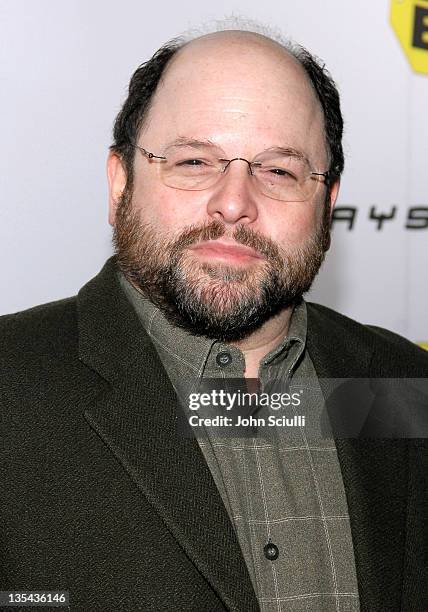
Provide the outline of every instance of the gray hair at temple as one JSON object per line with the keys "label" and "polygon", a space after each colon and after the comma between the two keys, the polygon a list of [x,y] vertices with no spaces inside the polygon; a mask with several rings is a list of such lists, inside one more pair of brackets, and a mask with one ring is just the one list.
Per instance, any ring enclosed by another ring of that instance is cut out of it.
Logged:
{"label": "gray hair at temple", "polygon": [[284,38],[281,34],[271,28],[252,21],[233,17],[228,19],[214,22],[216,26],[192,31],[170,40],[159,48],[150,59],[139,66],[134,73],[130,81],[127,97],[114,122],[113,135],[113,143],[110,147],[111,151],[119,155],[123,162],[127,176],[126,192],[132,191],[133,177],[133,164],[135,152],[134,144],[137,140],[141,129],[149,111],[157,87],[168,64],[180,49],[193,40],[204,34],[229,30],[238,30],[252,32],[266,37],[279,44],[301,64],[315,91],[324,113],[325,134],[326,142],[330,157],[329,176],[329,184],[338,179],[344,168],[344,156],[342,144],[343,124],[338,90],[330,74],[325,68],[325,64],[301,45]]}

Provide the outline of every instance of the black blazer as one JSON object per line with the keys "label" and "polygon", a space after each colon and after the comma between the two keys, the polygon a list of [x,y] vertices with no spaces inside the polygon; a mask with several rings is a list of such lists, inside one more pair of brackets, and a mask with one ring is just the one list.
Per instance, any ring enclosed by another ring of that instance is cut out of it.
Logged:
{"label": "black blazer", "polygon": [[[176,396],[156,352],[117,280],[115,259],[109,259],[101,272],[74,297],[0,318],[0,590],[69,590],[72,611],[257,612],[258,605],[233,527],[196,441],[180,438],[176,433]],[[336,443],[348,502],[362,612],[420,611],[427,609],[426,576],[426,440],[336,439]],[[319,377],[428,376],[428,358],[424,351],[392,333],[365,327],[322,306],[308,303],[308,349]]]}

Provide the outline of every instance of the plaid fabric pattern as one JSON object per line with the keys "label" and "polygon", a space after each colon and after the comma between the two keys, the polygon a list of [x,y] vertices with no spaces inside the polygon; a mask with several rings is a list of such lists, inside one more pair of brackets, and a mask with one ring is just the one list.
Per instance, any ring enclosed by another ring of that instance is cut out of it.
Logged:
{"label": "plaid fabric pattern", "polygon": [[[261,390],[272,390],[278,382],[282,391],[286,380],[290,392],[300,391],[304,400],[304,412],[310,419],[308,433],[302,427],[290,437],[280,427],[255,433],[253,437],[224,437],[207,429],[198,441],[236,532],[262,612],[356,612],[360,610],[353,550],[346,499],[334,440],[320,437],[316,432],[323,408],[323,397],[312,362],[306,350],[306,307],[303,301],[294,309],[287,338],[261,360],[259,372]],[[213,340],[194,336],[169,324],[158,309],[146,299],[120,274],[121,284],[152,340],[170,379],[179,397],[186,396],[194,383],[210,378],[243,378],[245,365],[244,356],[238,348]],[[278,548],[278,557],[271,561],[264,552],[268,541]],[[227,365],[218,365],[218,353],[227,353],[231,358]]]}

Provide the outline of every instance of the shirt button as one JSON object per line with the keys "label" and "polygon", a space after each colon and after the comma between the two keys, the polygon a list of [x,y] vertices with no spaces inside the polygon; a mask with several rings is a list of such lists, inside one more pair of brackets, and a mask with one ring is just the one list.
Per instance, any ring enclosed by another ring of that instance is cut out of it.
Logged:
{"label": "shirt button", "polygon": [[279,555],[279,550],[277,546],[271,542],[268,542],[265,546],[263,550],[264,550],[265,557],[269,560],[273,561],[277,559]]}
{"label": "shirt button", "polygon": [[225,351],[217,354],[216,359],[217,364],[221,367],[223,368],[229,365],[232,361],[232,357],[230,353]]}

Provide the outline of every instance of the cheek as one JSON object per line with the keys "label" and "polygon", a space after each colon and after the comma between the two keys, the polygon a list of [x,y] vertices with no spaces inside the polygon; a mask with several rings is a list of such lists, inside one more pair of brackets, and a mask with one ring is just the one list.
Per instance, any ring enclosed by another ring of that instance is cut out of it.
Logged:
{"label": "cheek", "polygon": [[134,189],[133,200],[133,205],[134,209],[139,211],[140,218],[143,223],[148,223],[162,230],[169,231],[180,230],[193,224],[200,224],[206,221],[206,217],[204,213],[206,206],[202,192],[187,192],[169,188],[156,182],[148,182],[136,185]]}
{"label": "cheek", "polygon": [[311,203],[283,203],[280,207],[276,214],[270,213],[264,220],[263,224],[264,232],[275,241],[283,245],[296,246],[307,240],[320,226],[322,218],[322,208]]}

